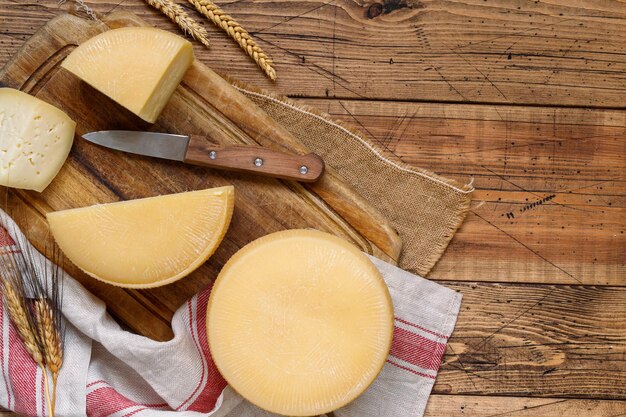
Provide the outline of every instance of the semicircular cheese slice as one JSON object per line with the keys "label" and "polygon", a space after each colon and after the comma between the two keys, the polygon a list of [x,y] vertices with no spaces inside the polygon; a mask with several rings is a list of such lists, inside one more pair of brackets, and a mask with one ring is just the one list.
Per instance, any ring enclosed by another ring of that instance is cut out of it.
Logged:
{"label": "semicircular cheese slice", "polygon": [[213,253],[225,235],[232,216],[234,201],[234,187],[228,186],[218,188],[91,206],[48,213],[47,217],[51,231],[59,247],[70,260],[89,275],[113,285],[132,288],[148,288],[160,286],[173,282],[189,274],[207,260]]}
{"label": "semicircular cheese slice", "polygon": [[154,123],[194,59],[191,42],[169,32],[151,27],[126,27],[103,32],[80,45],[63,61],[62,67],[71,72],[98,90],[148,122]]}
{"label": "semicircular cheese slice", "polygon": [[291,416],[312,416],[332,411],[352,401],[372,383],[384,365],[390,348],[393,329],[393,310],[388,290],[379,272],[369,259],[353,245],[333,235],[313,230],[290,230],[267,235],[245,246],[230,259],[220,273],[213,287],[207,310],[207,327],[210,351],[219,370],[234,390],[256,405],[271,412]]}

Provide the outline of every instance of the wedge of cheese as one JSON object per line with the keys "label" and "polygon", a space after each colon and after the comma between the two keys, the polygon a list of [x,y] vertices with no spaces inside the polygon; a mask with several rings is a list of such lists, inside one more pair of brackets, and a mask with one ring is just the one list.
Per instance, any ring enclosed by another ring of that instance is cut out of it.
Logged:
{"label": "wedge of cheese", "polygon": [[237,392],[259,407],[274,413],[291,416],[311,416],[327,413],[352,401],[372,383],[385,363],[391,344],[393,328],[393,311],[389,293],[380,273],[366,256],[350,243],[329,234],[313,230],[290,230],[267,235],[244,247],[230,259],[219,274],[211,293],[207,313],[207,327],[210,352],[220,372]]}
{"label": "wedge of cheese", "polygon": [[48,213],[47,217],[51,231],[60,248],[73,263],[93,277],[114,285],[132,288],[147,288],[161,286],[175,281],[189,274],[207,260],[213,253],[225,235],[232,216],[234,201],[234,187],[228,186],[217,188],[93,206]]}
{"label": "wedge of cheese", "polygon": [[107,31],[92,38],[75,49],[62,63],[62,67],[73,73],[87,83],[148,122],[155,122],[194,59],[191,44],[186,40],[169,32],[149,27],[129,27]]}
{"label": "wedge of cheese", "polygon": [[41,192],[47,187],[59,171],[67,157],[72,146],[76,124],[61,110],[39,99],[18,90],[7,88],[0,88],[0,185],[17,188],[29,189]]}

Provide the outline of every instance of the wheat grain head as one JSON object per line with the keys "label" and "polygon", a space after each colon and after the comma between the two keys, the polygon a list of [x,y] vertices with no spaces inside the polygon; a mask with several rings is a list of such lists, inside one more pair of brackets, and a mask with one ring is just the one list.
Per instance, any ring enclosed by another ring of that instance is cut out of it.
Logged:
{"label": "wheat grain head", "polygon": [[257,44],[248,32],[236,21],[210,0],[188,0],[196,9],[197,11],[205,16],[217,26],[226,32],[232,38],[236,41],[239,45],[257,64],[271,80],[276,80],[276,73],[271,59]]}
{"label": "wheat grain head", "polygon": [[189,35],[200,42],[207,47],[209,47],[208,32],[192,18],[190,17],[182,7],[171,0],[145,0],[145,2],[154,8],[160,11],[181,28],[185,34]]}

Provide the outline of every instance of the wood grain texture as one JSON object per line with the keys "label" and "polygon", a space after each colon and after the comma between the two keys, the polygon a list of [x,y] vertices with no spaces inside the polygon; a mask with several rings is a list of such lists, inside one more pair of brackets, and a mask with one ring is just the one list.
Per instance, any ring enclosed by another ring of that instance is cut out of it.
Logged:
{"label": "wood grain texture", "polygon": [[[275,61],[278,78],[276,89],[282,93],[294,96],[433,101],[557,105],[624,108],[626,57],[626,4],[616,0],[587,0],[574,2],[563,0],[528,2],[521,0],[456,0],[287,0],[259,2],[251,0],[217,2],[225,12],[235,16]],[[12,0],[0,0],[0,65],[7,61],[23,41],[55,14],[71,8],[70,2],[59,6],[57,0],[50,0],[21,4]],[[195,49],[200,60],[214,69],[236,75],[241,80],[265,86],[273,86],[227,36],[205,21],[212,43],[211,51],[199,46]],[[112,11],[130,11],[144,17],[150,24],[176,31],[175,25],[138,0],[95,0],[88,2],[101,16]],[[181,2],[197,19],[201,16]]]}
{"label": "wood grain texture", "polygon": [[464,296],[461,312],[440,369],[434,389],[434,393],[465,394],[626,399],[626,327],[626,287],[560,286],[517,284],[449,283],[446,286],[461,292]]}
{"label": "wood grain texture", "polygon": [[449,395],[432,395],[429,400],[424,417],[468,417],[481,416],[498,417],[502,416],[513,417],[559,417],[566,416],[605,417],[616,417],[626,415],[626,401],[618,401],[578,400],[574,399],[554,398],[502,397]]}
{"label": "wood grain texture", "polygon": [[445,253],[429,276],[438,279],[626,286],[626,132],[626,111],[483,105],[462,105],[344,100],[307,100],[298,102],[323,109],[334,117],[356,126],[363,133],[406,162],[464,182],[474,179],[475,192],[472,210]]}

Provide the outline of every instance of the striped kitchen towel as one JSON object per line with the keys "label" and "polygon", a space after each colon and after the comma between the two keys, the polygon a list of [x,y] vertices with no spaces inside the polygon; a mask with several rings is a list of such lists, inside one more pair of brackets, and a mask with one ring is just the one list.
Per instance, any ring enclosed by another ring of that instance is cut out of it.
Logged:
{"label": "striped kitchen towel", "polygon": [[[69,276],[65,276],[63,288],[63,312],[67,325],[64,363],[59,377],[56,414],[62,416],[212,416],[252,417],[273,415],[250,404],[228,387],[210,357],[205,325],[206,309],[210,289],[206,289],[181,306],[174,316],[172,323],[175,338],[166,342],[159,342],[125,331],[107,314],[105,305]],[[449,338],[453,330],[461,301],[460,294],[372,257],[388,285],[394,305],[395,324],[392,348],[386,364],[377,379],[361,397],[332,414],[337,417],[402,417],[422,416]],[[25,415],[42,416],[47,413],[43,392],[43,375],[23,347],[3,307],[0,311],[1,335],[0,358],[1,367],[0,405]],[[15,250],[29,244],[10,218],[0,211],[0,220],[5,227],[0,229],[0,246],[2,250]],[[41,254],[32,249],[37,262],[48,262]]]}

